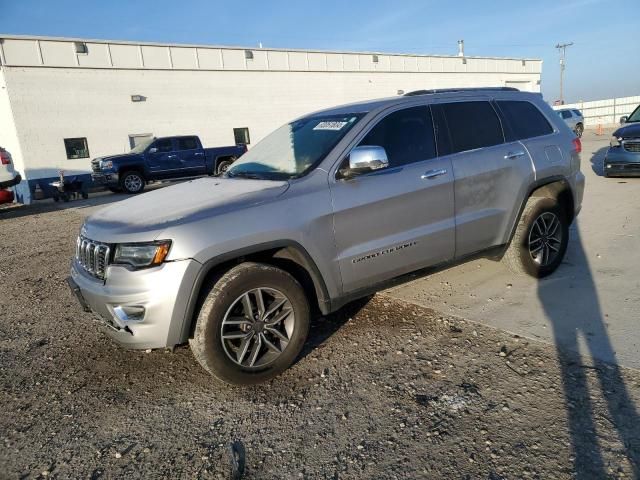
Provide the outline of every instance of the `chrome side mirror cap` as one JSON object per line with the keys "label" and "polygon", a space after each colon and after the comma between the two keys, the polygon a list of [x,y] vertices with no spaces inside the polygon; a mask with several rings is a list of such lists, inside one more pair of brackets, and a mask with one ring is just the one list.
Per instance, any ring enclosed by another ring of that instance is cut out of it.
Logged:
{"label": "chrome side mirror cap", "polygon": [[628,116],[621,116],[619,120],[620,124],[623,124],[627,122]]}
{"label": "chrome side mirror cap", "polygon": [[149,154],[153,154],[158,152],[158,149],[155,147],[151,147],[153,148],[150,148],[148,152]]}
{"label": "chrome side mirror cap", "polygon": [[349,170],[354,173],[362,173],[387,168],[389,165],[388,157],[384,148],[379,146],[358,146],[352,150],[349,156]]}

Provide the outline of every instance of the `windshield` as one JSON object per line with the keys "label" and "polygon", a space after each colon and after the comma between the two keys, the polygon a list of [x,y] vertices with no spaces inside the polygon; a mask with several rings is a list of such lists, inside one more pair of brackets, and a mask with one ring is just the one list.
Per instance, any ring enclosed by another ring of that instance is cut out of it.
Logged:
{"label": "windshield", "polygon": [[626,122],[629,123],[636,122],[640,122],[640,104],[632,113],[628,118]]}
{"label": "windshield", "polygon": [[140,139],[138,144],[133,148],[132,147],[131,153],[141,153],[156,139],[152,137],[149,138],[146,138]]}
{"label": "windshield", "polygon": [[286,179],[301,176],[316,166],[360,119],[364,114],[327,115],[322,115],[304,118],[285,125],[271,133],[246,153],[227,170],[227,177],[243,177],[273,179]]}

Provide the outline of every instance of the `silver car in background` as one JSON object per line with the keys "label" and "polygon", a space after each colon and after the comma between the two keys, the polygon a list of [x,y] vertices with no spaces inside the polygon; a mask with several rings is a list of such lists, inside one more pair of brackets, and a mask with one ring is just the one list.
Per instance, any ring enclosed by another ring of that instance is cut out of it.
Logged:
{"label": "silver car in background", "polygon": [[540,278],[551,274],[561,263],[568,244],[569,226],[581,208],[585,180],[580,170],[581,143],[539,95],[508,88],[421,90],[402,96],[341,106],[307,115],[278,128],[236,161],[223,176],[205,178],[146,193],[110,206],[90,216],[81,228],[68,282],[86,311],[98,314],[115,341],[129,348],[161,348],[189,342],[196,359],[215,378],[228,383],[249,384],[269,380],[293,364],[306,341],[311,315],[335,312],[347,303],[387,286],[392,279],[426,267],[459,263],[474,257],[502,258],[513,271]]}
{"label": "silver car in background", "polygon": [[573,130],[578,137],[581,137],[584,131],[584,118],[582,114],[579,110],[575,109],[570,109],[563,109],[555,110],[558,114],[571,130]]}

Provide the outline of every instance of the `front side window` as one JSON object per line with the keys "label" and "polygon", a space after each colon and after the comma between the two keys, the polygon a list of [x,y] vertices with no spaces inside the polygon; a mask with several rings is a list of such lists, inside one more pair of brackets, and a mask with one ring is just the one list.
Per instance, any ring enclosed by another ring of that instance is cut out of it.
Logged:
{"label": "front side window", "polygon": [[464,102],[443,104],[439,106],[444,114],[450,135],[451,147],[451,153],[461,152],[504,143],[504,136],[499,119],[491,104],[487,101]]}
{"label": "front side window", "polygon": [[198,147],[198,143],[195,137],[183,137],[177,139],[178,149],[179,150],[190,150],[197,149]]}
{"label": "front side window", "polygon": [[306,117],[284,125],[267,136],[241,157],[227,171],[227,177],[244,177],[270,179],[286,179],[300,176],[306,173],[316,166],[337,144],[356,123],[361,119],[364,114],[345,114],[341,115],[321,115]]}
{"label": "front side window", "polygon": [[530,138],[549,134],[553,132],[553,128],[536,106],[529,102],[525,101],[505,101],[499,100],[497,103],[506,120],[511,127],[515,140]]}
{"label": "front side window", "polygon": [[396,111],[383,118],[364,138],[359,145],[383,147],[386,151],[390,167],[396,167],[436,157],[436,150],[433,125],[430,110],[427,106],[418,106]]}
{"label": "front side window", "polygon": [[155,142],[154,147],[156,148],[158,152],[162,153],[171,152],[173,148],[172,142],[173,141],[169,138],[165,139],[160,139]]}
{"label": "front side window", "polygon": [[72,159],[89,158],[89,151],[87,142],[87,138],[68,138],[64,140],[67,159]]}

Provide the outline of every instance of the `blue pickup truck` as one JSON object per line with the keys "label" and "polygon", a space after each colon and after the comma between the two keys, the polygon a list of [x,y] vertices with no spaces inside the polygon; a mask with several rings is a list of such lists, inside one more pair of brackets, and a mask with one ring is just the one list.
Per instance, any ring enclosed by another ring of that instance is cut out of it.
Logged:
{"label": "blue pickup truck", "polygon": [[148,182],[159,180],[174,179],[219,174],[223,172],[239,157],[247,151],[247,147],[243,145],[209,148],[203,148],[198,136],[174,136],[170,137],[151,138],[135,146],[129,153],[96,158],[91,161],[92,179],[95,184],[103,185],[113,192],[140,193]]}

